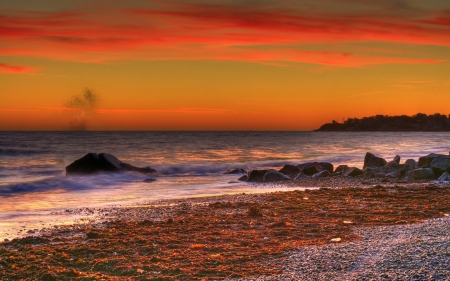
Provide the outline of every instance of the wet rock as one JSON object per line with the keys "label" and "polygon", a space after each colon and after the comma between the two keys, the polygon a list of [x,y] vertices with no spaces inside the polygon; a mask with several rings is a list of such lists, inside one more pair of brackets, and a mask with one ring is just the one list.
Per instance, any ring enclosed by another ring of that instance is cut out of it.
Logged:
{"label": "wet rock", "polygon": [[292,179],[290,177],[280,172],[274,170],[270,170],[265,173],[263,178],[263,182],[275,182],[288,180]]}
{"label": "wet rock", "polygon": [[296,176],[295,180],[299,180],[312,178],[310,177],[312,176],[305,175],[305,174],[301,172],[300,174]]}
{"label": "wet rock", "polygon": [[247,174],[247,171],[241,168],[237,168],[235,169],[231,169],[224,173],[225,174]]}
{"label": "wet rock", "polygon": [[298,166],[292,165],[284,165],[282,169],[281,169],[278,171],[284,174],[289,176],[290,178],[294,178],[299,174],[301,170]]}
{"label": "wet rock", "polygon": [[404,164],[409,166],[408,169],[409,170],[413,170],[418,168],[419,166],[418,162],[413,159],[407,159]]}
{"label": "wet rock", "polygon": [[450,174],[448,172],[444,172],[439,178],[438,181],[443,182],[445,182],[450,181]]}
{"label": "wet rock", "polygon": [[339,165],[334,172],[335,173],[339,173],[339,171],[342,175],[342,171],[346,169],[348,169],[348,165]]}
{"label": "wet rock", "polygon": [[444,156],[445,155],[432,153],[425,156],[420,157],[418,162],[419,166],[424,167],[428,166],[435,158],[442,156]]}
{"label": "wet rock", "polygon": [[304,173],[306,175],[311,176],[315,174],[324,170],[321,165],[317,162],[313,162],[311,163],[307,163],[302,169],[302,173]]}
{"label": "wet rock", "polygon": [[432,169],[428,168],[417,168],[419,169],[415,169],[409,172],[408,177],[412,179],[431,179],[435,177],[435,175]]}
{"label": "wet rock", "polygon": [[391,172],[387,174],[386,177],[389,178],[398,179],[402,177],[401,173],[397,172]]}
{"label": "wet rock", "polygon": [[269,170],[253,170],[249,172],[248,175],[247,181],[252,182],[263,182],[264,177],[265,173]]}
{"label": "wet rock", "polygon": [[401,159],[399,155],[396,155],[393,160],[387,163],[386,166],[392,166],[390,165],[400,164],[400,159]]}
{"label": "wet rock", "polygon": [[327,170],[329,173],[333,173],[334,167],[332,163],[326,162],[319,162],[320,167],[321,166],[323,170]]}
{"label": "wet rock", "polygon": [[371,153],[367,152],[365,156],[363,169],[367,167],[377,167],[384,166],[387,164],[386,160],[380,157],[378,157]]}
{"label": "wet rock", "polygon": [[330,172],[328,170],[324,170],[320,172],[313,175],[312,178],[319,178],[330,177]]}
{"label": "wet rock", "polygon": [[388,172],[389,174],[392,173],[398,172],[402,176],[409,170],[410,166],[406,164],[404,164],[392,163],[389,167]]}
{"label": "wet rock", "polygon": [[439,176],[445,172],[450,172],[450,156],[440,156],[442,157],[437,157],[432,160],[430,164],[430,167],[437,176]]}
{"label": "wet rock", "polygon": [[248,175],[244,175],[242,176],[237,180],[242,181],[247,181],[248,179]]}
{"label": "wet rock", "polygon": [[351,167],[350,166],[349,171],[346,175],[348,176],[355,177],[363,174],[363,170],[360,169],[356,167]]}
{"label": "wet rock", "polygon": [[93,174],[101,172],[112,172],[131,171],[143,173],[154,173],[157,171],[149,167],[140,168],[121,161],[113,155],[106,153],[88,153],[83,157],[75,161],[66,167],[66,175],[74,175]]}

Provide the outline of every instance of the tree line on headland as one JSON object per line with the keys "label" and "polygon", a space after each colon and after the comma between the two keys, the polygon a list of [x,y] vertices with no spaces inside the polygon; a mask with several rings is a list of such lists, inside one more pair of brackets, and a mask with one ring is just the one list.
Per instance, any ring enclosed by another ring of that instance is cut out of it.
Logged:
{"label": "tree line on headland", "polygon": [[412,116],[403,115],[399,116],[393,116],[379,115],[360,118],[362,119],[354,118],[349,118],[342,123],[340,123],[334,120],[330,123],[325,124],[315,131],[450,131],[450,113],[448,116],[437,113],[430,115],[419,113]]}

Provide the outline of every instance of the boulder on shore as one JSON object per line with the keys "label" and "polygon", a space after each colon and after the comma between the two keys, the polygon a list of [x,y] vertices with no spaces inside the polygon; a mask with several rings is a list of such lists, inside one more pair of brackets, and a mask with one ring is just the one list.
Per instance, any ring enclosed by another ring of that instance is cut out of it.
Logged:
{"label": "boulder on shore", "polygon": [[407,159],[404,164],[409,166],[408,169],[409,170],[413,170],[418,168],[419,166],[418,162],[413,159]]}
{"label": "boulder on shore", "polygon": [[324,170],[321,165],[317,162],[313,162],[311,163],[301,164],[296,167],[298,167],[300,168],[302,173],[306,175],[311,176],[315,174]]}
{"label": "boulder on shore", "polygon": [[445,155],[432,153],[425,156],[420,157],[418,163],[421,167],[425,167],[429,165],[435,158],[442,156],[444,156]]}
{"label": "boulder on shore", "polygon": [[333,173],[334,167],[332,163],[326,162],[319,162],[319,164],[322,168],[323,170],[327,170],[330,174]]}
{"label": "boulder on shore", "polygon": [[157,171],[149,167],[139,168],[127,163],[122,162],[118,158],[111,154],[105,153],[88,153],[83,157],[75,161],[66,167],[66,175],[74,175],[93,174],[103,172],[114,172],[131,171],[148,174],[149,173],[154,173]]}
{"label": "boulder on shore", "polygon": [[402,176],[409,170],[410,166],[406,164],[404,164],[392,163],[389,167],[388,174],[397,172],[401,174]]}
{"label": "boulder on shore", "polygon": [[328,170],[324,170],[320,172],[313,175],[312,178],[319,178],[330,177],[330,172]]}
{"label": "boulder on shore", "polygon": [[[280,172],[273,170],[253,170],[248,173],[247,181],[252,182],[275,182],[279,181],[290,180],[290,177]],[[240,180],[244,180],[244,176],[239,179]]]}
{"label": "boulder on shore", "polygon": [[439,178],[438,181],[441,182],[445,182],[450,181],[450,174],[448,172],[444,172]]}
{"label": "boulder on shore", "polygon": [[434,172],[437,176],[439,176],[445,172],[450,172],[450,156],[441,156],[433,159],[430,164],[430,167]]}
{"label": "boulder on shore", "polygon": [[278,171],[286,175],[287,175],[291,178],[295,178],[301,171],[301,170],[298,166],[292,165],[284,165],[282,169],[281,169]]}
{"label": "boulder on shore", "polygon": [[367,152],[365,156],[363,169],[367,167],[379,167],[384,166],[387,164],[386,160],[380,157],[378,157],[371,153]]}
{"label": "boulder on shore", "polygon": [[435,175],[432,169],[428,168],[419,168],[409,172],[408,177],[412,179],[431,179],[435,177]]}

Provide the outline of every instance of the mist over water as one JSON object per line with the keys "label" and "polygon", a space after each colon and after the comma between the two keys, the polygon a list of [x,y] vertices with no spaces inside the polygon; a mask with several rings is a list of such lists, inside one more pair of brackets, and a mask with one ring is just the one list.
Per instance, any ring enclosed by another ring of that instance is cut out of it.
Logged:
{"label": "mist over water", "polygon": [[[241,168],[248,170],[266,168],[280,168],[285,164],[298,164],[310,161],[327,161],[335,165],[346,164],[362,167],[365,153],[370,152],[390,160],[397,154],[402,157],[402,162],[409,158],[416,158],[431,153],[447,154],[450,148],[449,133],[412,132],[404,133],[380,132],[375,133],[359,132],[344,133],[322,132],[0,132],[0,221],[21,223],[25,220],[41,220],[43,213],[68,208],[109,204],[124,204],[148,200],[224,194],[242,192],[256,191],[258,187],[254,185],[245,185],[237,181],[240,175],[224,175],[228,169]],[[150,166],[158,171],[158,174],[146,175],[134,173],[103,174],[87,176],[65,176],[65,166],[89,152],[104,152],[113,154],[123,161],[136,166]],[[145,179],[157,179],[152,182],[144,182]]]}

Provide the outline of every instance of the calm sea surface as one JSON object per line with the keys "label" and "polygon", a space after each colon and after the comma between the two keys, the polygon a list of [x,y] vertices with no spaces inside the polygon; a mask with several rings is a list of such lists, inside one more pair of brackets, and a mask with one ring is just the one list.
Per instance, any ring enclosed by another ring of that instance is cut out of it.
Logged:
{"label": "calm sea surface", "polygon": [[[336,165],[347,164],[362,167],[364,155],[369,151],[390,160],[397,154],[404,160],[432,153],[448,154],[450,147],[450,133],[410,132],[406,133],[308,132],[0,132],[0,233],[0,238],[12,236],[11,231],[25,230],[41,222],[43,226],[53,211],[68,208],[109,204],[127,204],[140,201],[258,191],[258,187],[252,185],[244,186],[236,180],[240,175],[223,175],[230,168],[243,168],[247,170],[262,168],[280,168],[285,164],[297,164],[313,160],[331,162]],[[104,174],[89,176],[65,176],[65,166],[89,152],[104,152],[113,154],[123,161],[138,166],[150,166],[159,172],[151,176],[132,173]],[[149,178],[155,178],[154,183],[143,182]]]}

